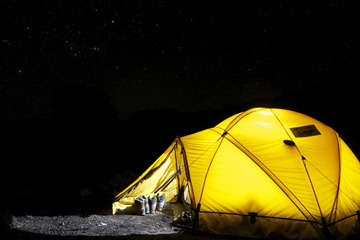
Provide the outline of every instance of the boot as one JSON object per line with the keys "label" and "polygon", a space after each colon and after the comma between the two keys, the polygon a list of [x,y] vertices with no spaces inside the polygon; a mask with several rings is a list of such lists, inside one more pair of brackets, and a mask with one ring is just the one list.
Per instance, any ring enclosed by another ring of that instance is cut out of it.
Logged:
{"label": "boot", "polygon": [[149,199],[148,197],[150,208],[150,212],[151,214],[155,214],[156,212],[157,196],[154,194],[150,194]]}
{"label": "boot", "polygon": [[147,213],[145,213],[145,208],[144,199],[140,196],[135,199],[134,207],[136,214],[138,214],[143,216]]}
{"label": "boot", "polygon": [[145,211],[145,213],[148,214],[150,213],[149,206],[148,198],[143,195],[140,196],[144,199]]}
{"label": "boot", "polygon": [[165,192],[159,192],[157,196],[157,211],[162,211],[164,207],[165,201],[166,195],[165,197]]}

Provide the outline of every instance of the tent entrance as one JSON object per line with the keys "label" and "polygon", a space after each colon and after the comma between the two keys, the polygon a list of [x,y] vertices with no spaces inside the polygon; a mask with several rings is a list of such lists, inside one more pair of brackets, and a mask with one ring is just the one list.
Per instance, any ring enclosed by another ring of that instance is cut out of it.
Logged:
{"label": "tent entrance", "polygon": [[135,181],[126,189],[117,195],[113,204],[113,214],[119,211],[123,212],[135,203],[136,198],[142,195],[146,197],[150,196],[150,194],[158,194],[161,192],[165,193],[166,198],[165,202],[177,202],[180,193],[184,187],[186,176],[182,150],[181,152],[182,147],[178,144],[180,140],[175,140],[165,152]]}

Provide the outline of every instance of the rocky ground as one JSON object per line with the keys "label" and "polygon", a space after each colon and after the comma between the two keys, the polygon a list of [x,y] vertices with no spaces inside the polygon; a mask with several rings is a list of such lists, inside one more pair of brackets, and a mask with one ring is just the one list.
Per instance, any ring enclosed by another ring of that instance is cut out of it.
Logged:
{"label": "rocky ground", "polygon": [[[72,215],[44,216],[31,215],[13,216],[10,226],[0,232],[0,239],[42,239],[46,240],[59,239],[83,240],[90,239],[138,239],[142,240],[185,239],[198,239],[202,240],[217,239],[239,239],[244,240],[249,238],[215,235],[194,230],[191,227],[191,222],[189,218],[183,218],[178,215],[180,209],[172,208],[167,208],[162,212],[158,212],[154,214],[148,214],[144,216],[124,214],[116,215],[102,215],[94,214],[87,216]],[[353,240],[359,239],[359,235],[348,238]]]}
{"label": "rocky ground", "polygon": [[36,234],[44,235],[65,236],[120,236],[156,234],[175,234],[179,232],[179,229],[169,226],[172,220],[171,216],[161,213],[144,216],[136,215],[92,215],[88,217],[82,217],[74,215],[70,216],[23,216],[13,217],[13,221],[11,228],[14,230]]}
{"label": "rocky ground", "polygon": [[190,228],[179,227],[179,224],[186,225],[189,221],[174,216],[176,210],[168,208],[164,211],[153,214],[148,214],[144,216],[123,214],[121,215],[99,215],[95,214],[88,216],[69,215],[59,216],[37,216],[33,215],[13,216],[12,221],[9,228],[0,235],[0,239],[94,239],[185,239],[234,239],[234,237],[213,235],[192,230]]}

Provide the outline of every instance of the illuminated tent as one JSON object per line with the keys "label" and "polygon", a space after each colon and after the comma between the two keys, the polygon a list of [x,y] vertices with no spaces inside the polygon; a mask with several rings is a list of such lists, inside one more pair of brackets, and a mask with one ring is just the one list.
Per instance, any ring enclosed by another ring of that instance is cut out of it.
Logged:
{"label": "illuminated tent", "polygon": [[308,116],[292,111],[279,109],[255,108],[230,117],[216,126],[175,140],[172,144],[153,164],[148,170],[126,189],[118,195],[113,205],[113,213],[134,203],[134,199],[141,194],[147,195],[159,191],[166,191],[166,201],[176,198],[184,187],[188,187],[191,201],[189,202],[193,215],[194,226],[205,232],[262,238],[321,239],[333,235],[340,240],[360,231],[360,165],[358,160],[346,144],[332,128]]}

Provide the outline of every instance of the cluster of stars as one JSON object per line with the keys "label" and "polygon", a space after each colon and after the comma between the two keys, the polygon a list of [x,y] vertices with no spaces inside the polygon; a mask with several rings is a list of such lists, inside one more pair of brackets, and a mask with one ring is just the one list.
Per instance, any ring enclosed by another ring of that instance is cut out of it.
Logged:
{"label": "cluster of stars", "polygon": [[[109,90],[114,98],[119,92],[132,91],[136,88],[129,84],[115,84],[122,89],[115,91],[111,88],[115,82],[120,83],[128,78],[141,85],[148,84],[149,88],[158,87],[161,83],[151,84],[157,79],[164,81],[172,81],[177,91],[203,95],[210,92],[210,87],[219,93],[219,101],[224,97],[229,101],[235,103],[246,100],[237,98],[242,89],[255,93],[249,99],[268,95],[278,96],[278,91],[266,91],[267,86],[272,89],[303,87],[315,83],[319,77],[324,76],[328,78],[338,76],[341,71],[334,71],[339,66],[343,66],[340,59],[346,59],[351,66],[358,61],[351,55],[344,55],[356,52],[356,40],[352,34],[354,30],[354,20],[339,17],[337,9],[344,7],[326,4],[323,9],[310,5],[296,7],[290,4],[278,6],[226,2],[220,6],[209,4],[205,6],[158,2],[125,3],[106,1],[101,3],[85,4],[77,2],[68,5],[49,2],[43,5],[25,4],[7,1],[4,22],[3,37],[0,43],[4,50],[4,70],[11,69],[4,79],[8,80],[14,77],[37,79],[27,83],[40,82],[55,86],[65,85],[69,82],[74,85],[87,83],[92,86]],[[236,90],[232,101],[227,92],[229,88]],[[273,83],[268,85],[263,83],[267,79]],[[160,103],[170,99],[159,99]],[[331,81],[324,78],[323,82]]]}

